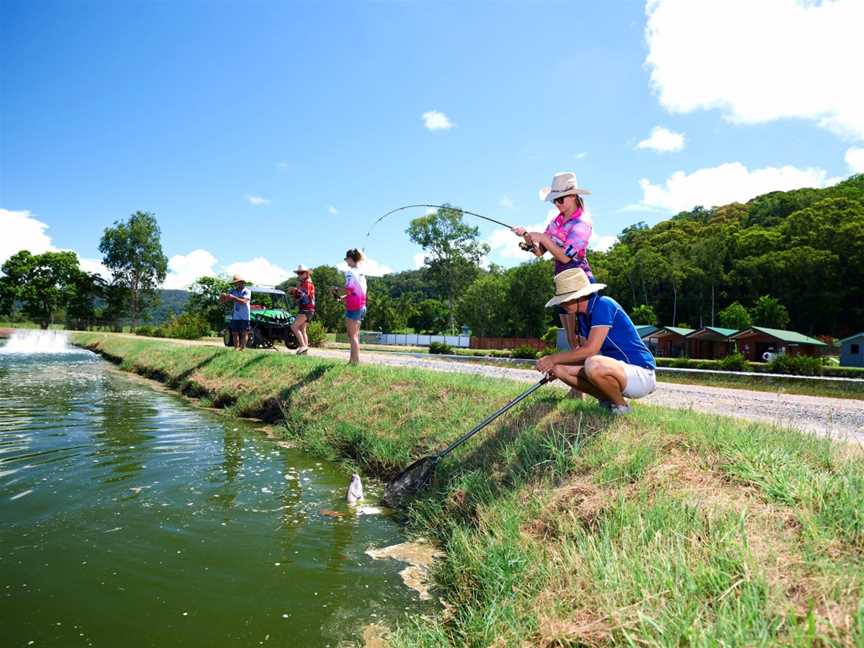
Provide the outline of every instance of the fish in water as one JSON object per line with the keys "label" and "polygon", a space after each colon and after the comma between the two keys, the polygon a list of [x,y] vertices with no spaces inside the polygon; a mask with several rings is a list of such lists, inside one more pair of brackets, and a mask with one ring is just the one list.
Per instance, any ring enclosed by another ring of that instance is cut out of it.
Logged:
{"label": "fish in water", "polygon": [[363,486],[360,478],[358,474],[354,473],[351,478],[351,481],[348,487],[346,497],[347,503],[353,505],[364,498]]}

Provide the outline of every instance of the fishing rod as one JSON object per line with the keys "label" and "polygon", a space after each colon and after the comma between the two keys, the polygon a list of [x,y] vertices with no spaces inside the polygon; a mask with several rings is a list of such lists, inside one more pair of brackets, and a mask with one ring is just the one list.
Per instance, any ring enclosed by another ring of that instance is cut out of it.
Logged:
{"label": "fishing rod", "polygon": [[[498,220],[467,210],[455,207],[451,207],[446,205],[424,204],[413,204],[399,207],[386,213],[374,221],[366,235],[366,239],[368,239],[372,231],[378,223],[388,216],[397,212],[408,209],[421,207],[441,209],[453,209],[463,213],[500,225],[513,231],[514,226],[508,224]],[[524,251],[533,251],[535,248],[524,241],[518,244]]]}

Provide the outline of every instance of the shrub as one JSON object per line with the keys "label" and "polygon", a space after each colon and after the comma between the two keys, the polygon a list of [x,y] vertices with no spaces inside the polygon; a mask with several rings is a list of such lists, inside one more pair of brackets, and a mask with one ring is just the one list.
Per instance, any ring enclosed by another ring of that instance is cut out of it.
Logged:
{"label": "shrub", "polygon": [[452,354],[453,350],[451,346],[445,343],[439,342],[432,342],[429,346],[429,354]]}
{"label": "shrub", "polygon": [[326,340],[327,334],[324,324],[318,320],[312,320],[307,326],[306,331],[310,346],[319,347],[323,345]]}
{"label": "shrub", "polygon": [[155,337],[157,332],[157,327],[150,325],[142,325],[135,329],[134,333],[137,335]]}
{"label": "shrub", "polygon": [[726,356],[720,360],[719,367],[721,370],[732,371],[748,371],[750,367],[749,363],[743,355],[743,354],[737,352]]}
{"label": "shrub", "polygon": [[557,336],[559,328],[554,326],[548,328],[546,332],[541,338],[547,347],[556,348],[557,346]]}
{"label": "shrub", "polygon": [[683,357],[674,358],[671,363],[671,366],[675,368],[691,368],[692,366],[690,359],[686,356],[681,356]]}
{"label": "shrub", "polygon": [[817,357],[803,356],[797,356],[782,354],[775,357],[768,365],[770,372],[777,373],[817,376],[822,375],[823,371],[823,366],[821,358]]}
{"label": "shrub", "polygon": [[197,339],[206,335],[209,333],[209,323],[200,315],[187,312],[173,318],[158,330],[165,337],[183,339]]}
{"label": "shrub", "polygon": [[511,358],[536,359],[537,357],[537,350],[533,347],[529,345],[521,345],[516,347],[511,350]]}

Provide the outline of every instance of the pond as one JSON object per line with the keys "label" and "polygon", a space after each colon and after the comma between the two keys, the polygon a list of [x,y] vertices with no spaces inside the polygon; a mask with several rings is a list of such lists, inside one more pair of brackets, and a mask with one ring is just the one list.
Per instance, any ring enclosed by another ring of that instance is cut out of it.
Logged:
{"label": "pond", "polygon": [[124,375],[93,354],[55,344],[50,354],[10,346],[0,350],[0,605],[5,646],[354,646],[364,626],[373,622],[392,625],[407,614],[427,609],[400,579],[401,562],[371,559],[364,551],[403,541],[399,525],[384,514],[359,514],[343,502],[349,476],[340,468],[278,443],[254,425],[195,408],[177,396],[152,389],[135,377]]}

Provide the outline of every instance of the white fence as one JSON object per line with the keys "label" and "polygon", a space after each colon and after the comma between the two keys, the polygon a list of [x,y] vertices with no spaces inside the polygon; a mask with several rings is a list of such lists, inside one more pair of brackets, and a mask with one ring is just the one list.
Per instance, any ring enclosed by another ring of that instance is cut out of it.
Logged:
{"label": "white fence", "polygon": [[421,346],[428,346],[434,342],[443,343],[453,347],[469,348],[470,344],[470,336],[458,335],[432,335],[410,334],[382,333],[379,336],[378,343],[392,345]]}

